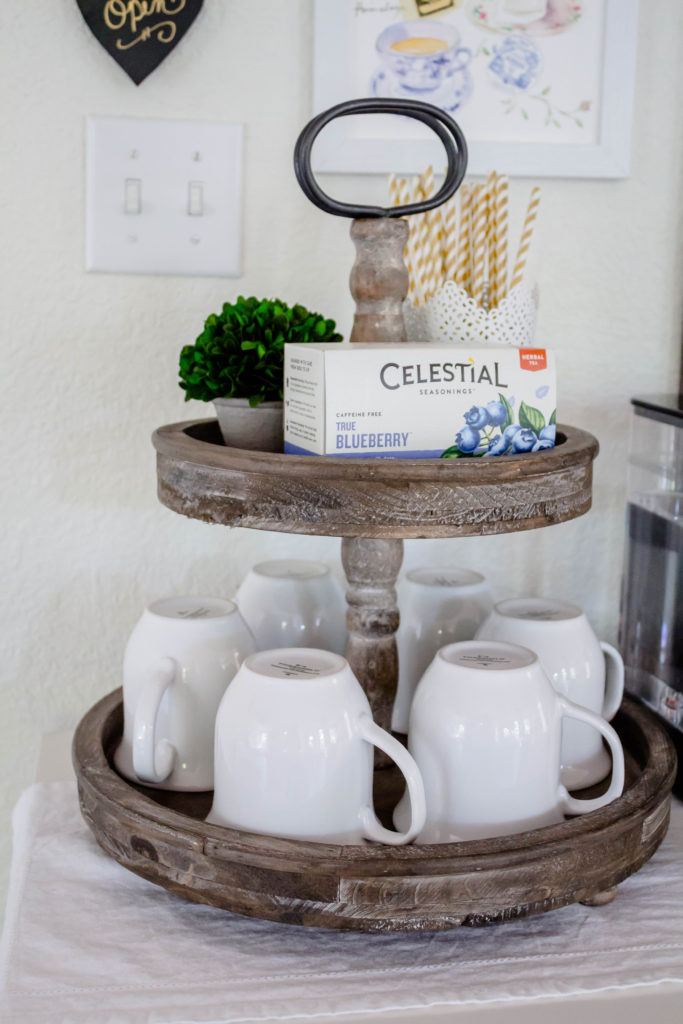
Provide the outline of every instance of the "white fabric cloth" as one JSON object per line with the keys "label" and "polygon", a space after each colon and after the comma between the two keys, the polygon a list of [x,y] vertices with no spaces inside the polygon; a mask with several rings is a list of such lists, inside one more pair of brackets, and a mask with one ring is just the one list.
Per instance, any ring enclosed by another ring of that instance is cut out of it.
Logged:
{"label": "white fabric cloth", "polygon": [[651,862],[620,886],[616,900],[602,909],[574,905],[528,919],[477,929],[463,928],[441,933],[368,935],[282,925],[242,917],[186,901],[126,871],[100,850],[80,816],[74,783],[35,784],[22,795],[14,814],[14,852],[2,956],[0,1020],[9,1024],[220,1024],[296,1017],[558,996],[683,979],[683,804],[675,803],[669,835]]}

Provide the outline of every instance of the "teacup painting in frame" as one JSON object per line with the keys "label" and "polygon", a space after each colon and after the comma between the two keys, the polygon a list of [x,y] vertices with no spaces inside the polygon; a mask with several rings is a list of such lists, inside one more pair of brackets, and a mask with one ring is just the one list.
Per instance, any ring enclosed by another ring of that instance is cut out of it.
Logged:
{"label": "teacup painting in frame", "polygon": [[[638,0],[315,0],[314,102],[316,113],[346,99],[371,96],[418,99],[444,109],[458,121],[470,144],[469,173],[485,174],[493,167],[514,176],[627,177],[629,173],[637,30]],[[377,115],[336,120],[318,139],[312,156],[315,171],[417,174],[431,161],[437,169],[445,162],[439,144],[419,123],[400,118]]]}

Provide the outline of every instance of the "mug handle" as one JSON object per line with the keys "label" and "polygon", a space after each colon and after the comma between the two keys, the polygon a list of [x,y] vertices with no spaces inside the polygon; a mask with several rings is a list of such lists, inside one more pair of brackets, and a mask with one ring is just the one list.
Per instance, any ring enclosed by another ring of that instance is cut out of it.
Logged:
{"label": "mug handle", "polygon": [[602,796],[592,799],[579,799],[572,797],[563,785],[559,785],[559,796],[565,813],[574,814],[581,814],[596,810],[611,802],[622,794],[625,774],[623,749],[617,733],[606,721],[598,715],[568,700],[564,697],[558,696],[563,717],[573,718],[597,729],[607,741],[610,747],[612,758],[612,776],[608,790]]}
{"label": "mug handle", "polygon": [[369,743],[376,746],[390,757],[398,766],[406,780],[411,812],[410,826],[406,832],[396,832],[388,829],[381,825],[372,806],[366,806],[362,811],[361,820],[365,837],[389,845],[404,845],[415,839],[424,826],[426,819],[426,804],[424,786],[418,766],[408,751],[402,744],[374,722],[369,714],[363,712],[358,720],[360,736]]}
{"label": "mug handle", "polygon": [[599,642],[606,659],[606,680],[604,704],[601,713],[603,718],[609,721],[614,717],[622,702],[624,687],[624,663],[619,651],[606,642]]}
{"label": "mug handle", "polygon": [[165,738],[155,744],[154,737],[156,720],[162,698],[176,674],[176,663],[171,657],[163,657],[142,687],[134,714],[133,741],[133,767],[136,775],[143,781],[158,783],[163,782],[171,773],[176,753],[175,747]]}

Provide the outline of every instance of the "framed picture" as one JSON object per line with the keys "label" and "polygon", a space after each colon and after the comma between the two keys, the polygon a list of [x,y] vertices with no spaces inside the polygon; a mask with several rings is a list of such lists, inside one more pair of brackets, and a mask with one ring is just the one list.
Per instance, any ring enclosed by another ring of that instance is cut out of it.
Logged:
{"label": "framed picture", "polygon": [[[638,0],[315,0],[314,104],[316,113],[346,99],[370,96],[420,99],[446,109],[461,126],[469,143],[469,173],[483,175],[492,169],[516,176],[596,177],[621,178],[629,175],[637,32]],[[431,163],[437,171],[446,165],[441,144],[418,122],[387,115],[341,118],[328,125],[315,143],[312,167],[322,172],[418,173]]]}

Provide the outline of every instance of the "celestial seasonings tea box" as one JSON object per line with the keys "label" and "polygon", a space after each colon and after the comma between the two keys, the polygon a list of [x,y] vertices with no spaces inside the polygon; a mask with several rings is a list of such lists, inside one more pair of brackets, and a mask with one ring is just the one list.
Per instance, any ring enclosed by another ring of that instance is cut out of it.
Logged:
{"label": "celestial seasonings tea box", "polygon": [[531,452],[553,447],[555,434],[556,386],[554,354],[547,349],[486,345],[449,345],[427,344],[379,345],[340,343],[287,344],[284,349],[285,453],[363,457],[423,458],[488,456]]}

